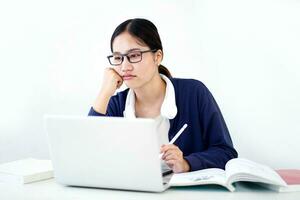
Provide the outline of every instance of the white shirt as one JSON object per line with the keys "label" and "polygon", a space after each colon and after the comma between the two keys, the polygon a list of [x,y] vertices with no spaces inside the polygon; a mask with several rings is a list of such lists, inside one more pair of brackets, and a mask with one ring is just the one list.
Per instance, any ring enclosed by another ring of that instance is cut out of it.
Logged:
{"label": "white shirt", "polygon": [[[158,136],[160,145],[165,144],[167,144],[169,141],[168,137],[168,133],[170,126],[169,120],[175,118],[177,111],[175,96],[175,92],[174,87],[172,83],[165,75],[161,74],[160,73],[161,78],[166,82],[166,91],[165,95],[164,100],[161,107],[160,115],[158,117],[154,118],[158,125]],[[123,113],[125,118],[136,118],[135,111],[135,95],[133,90],[129,89],[127,96],[125,105],[125,109]]]}

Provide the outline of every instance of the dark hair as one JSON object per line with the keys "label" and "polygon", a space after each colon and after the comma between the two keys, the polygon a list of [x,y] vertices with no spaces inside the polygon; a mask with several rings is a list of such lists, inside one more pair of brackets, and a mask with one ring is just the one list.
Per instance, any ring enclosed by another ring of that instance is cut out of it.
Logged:
{"label": "dark hair", "polygon": [[[161,50],[163,53],[163,49],[159,34],[158,33],[156,26],[150,21],[145,19],[140,18],[136,18],[134,19],[130,19],[125,21],[118,26],[117,27],[113,33],[111,38],[110,45],[112,53],[113,51],[113,42],[116,37],[122,33],[126,31],[134,37],[136,38],[148,46],[152,49]],[[160,64],[159,67],[159,73],[163,74],[170,78],[171,74],[167,68]]]}

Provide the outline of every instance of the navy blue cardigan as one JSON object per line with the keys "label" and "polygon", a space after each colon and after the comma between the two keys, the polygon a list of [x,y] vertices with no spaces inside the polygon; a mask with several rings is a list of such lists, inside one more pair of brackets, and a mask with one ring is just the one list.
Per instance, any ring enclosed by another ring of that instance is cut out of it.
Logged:
{"label": "navy blue cardigan", "polygon": [[[208,168],[220,168],[224,169],[226,162],[233,158],[237,158],[237,151],[234,149],[230,135],[220,110],[214,98],[206,86],[200,81],[192,79],[188,79],[170,78],[175,90],[176,105],[178,111],[176,117],[170,121],[169,140],[171,140],[174,136],[186,122],[188,126],[183,134],[178,138],[174,144],[178,146],[183,153],[184,158],[186,159],[190,166],[190,170],[193,171]],[[92,107],[90,110],[88,116],[114,116],[123,117],[128,89],[127,89],[111,97],[108,106],[106,115],[96,112]]]}

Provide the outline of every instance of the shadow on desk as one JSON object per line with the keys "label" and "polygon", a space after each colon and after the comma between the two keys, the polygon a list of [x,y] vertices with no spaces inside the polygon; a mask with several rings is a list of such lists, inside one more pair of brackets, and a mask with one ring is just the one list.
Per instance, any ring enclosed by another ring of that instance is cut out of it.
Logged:
{"label": "shadow on desk", "polygon": [[[191,193],[195,192],[212,193],[210,192],[219,193],[241,193],[245,192],[249,193],[251,191],[258,193],[277,193],[277,192],[267,189],[254,183],[248,182],[239,182],[234,184],[234,185],[236,189],[234,192],[231,192],[224,187],[223,186],[211,184],[212,185],[205,185],[185,186],[173,186],[168,189],[164,192],[161,193],[172,192],[180,192],[184,191],[187,192],[191,192]],[[96,188],[92,187],[72,186],[68,186],[64,185],[64,187],[69,188],[79,188],[88,190],[92,190],[99,189],[117,192],[122,192],[145,193],[149,193],[158,194],[160,193],[151,192],[139,191],[127,190],[123,190],[110,188]]]}
{"label": "shadow on desk", "polygon": [[227,192],[231,192],[229,191],[225,188],[219,185],[202,185],[198,186],[187,186],[181,187],[183,186],[172,187],[167,190],[180,191],[188,191],[192,192],[195,191],[200,192],[198,191],[209,192],[225,192],[223,191]]}
{"label": "shadow on desk", "polygon": [[60,185],[62,186],[69,189],[73,188],[89,190],[93,190],[97,189],[109,191],[118,192],[123,192],[140,193],[157,194],[161,194],[169,192],[183,192],[181,191],[190,192],[205,192],[209,193],[209,192],[232,193],[229,191],[225,188],[219,185],[212,185],[184,186],[173,186],[167,189],[166,191],[162,192],[152,192],[142,191],[128,190],[124,190],[109,188],[100,188],[90,187],[76,186],[64,185]]}
{"label": "shadow on desk", "polygon": [[[224,187],[219,185],[200,185],[198,186],[187,186],[183,187],[179,186],[177,187],[173,187],[169,188],[169,190],[178,191],[200,192],[200,191],[205,193],[205,192],[209,193],[210,192],[221,193],[225,192],[232,193]],[[234,185],[236,189],[233,193],[239,192],[237,193],[239,193],[252,191],[258,193],[278,193],[275,191],[273,191],[258,185],[254,183],[248,182],[237,182],[239,183],[235,183]]]}

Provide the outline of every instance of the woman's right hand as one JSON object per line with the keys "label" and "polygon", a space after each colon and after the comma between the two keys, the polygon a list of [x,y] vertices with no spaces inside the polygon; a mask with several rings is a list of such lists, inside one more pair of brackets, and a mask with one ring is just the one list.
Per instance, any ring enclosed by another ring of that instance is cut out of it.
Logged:
{"label": "woman's right hand", "polygon": [[120,88],[123,83],[123,80],[121,76],[112,68],[107,68],[104,70],[102,82],[100,93],[100,94],[104,95],[108,97],[111,97],[115,92],[118,88]]}
{"label": "woman's right hand", "polygon": [[118,88],[120,88],[123,83],[123,80],[121,76],[112,68],[107,68],[104,70],[101,88],[96,100],[93,105],[93,109],[98,112],[104,114],[106,114],[107,110],[107,107],[110,99]]}

